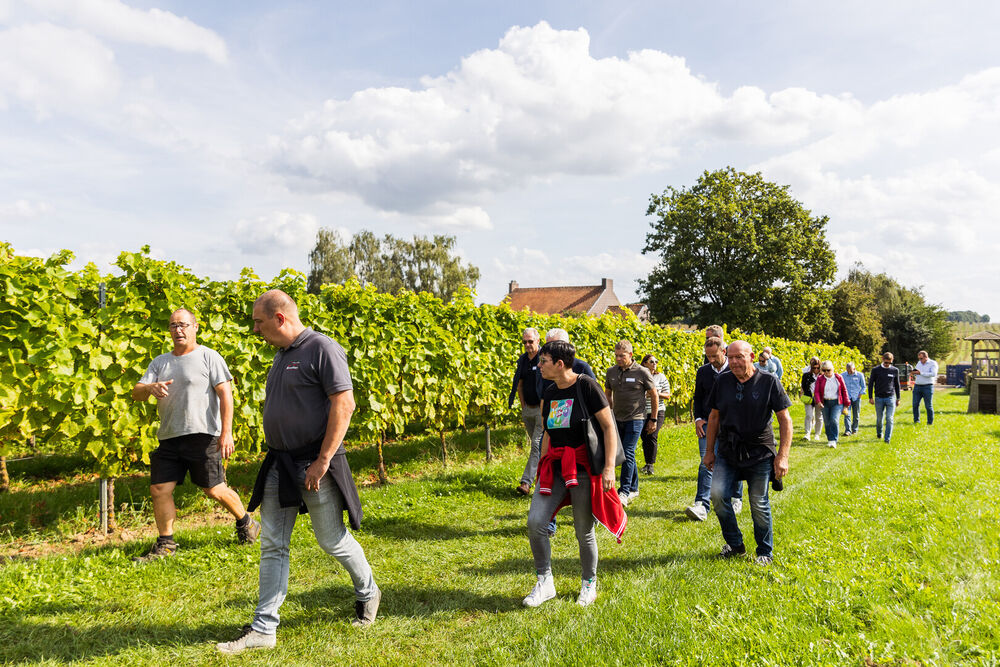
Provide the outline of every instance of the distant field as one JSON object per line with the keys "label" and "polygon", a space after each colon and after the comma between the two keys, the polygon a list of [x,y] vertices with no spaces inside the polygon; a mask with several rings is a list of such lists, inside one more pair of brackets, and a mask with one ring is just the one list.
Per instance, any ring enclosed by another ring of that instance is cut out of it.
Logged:
{"label": "distant field", "polygon": [[989,330],[1000,334],[1000,323],[996,322],[989,323],[953,323],[956,341],[956,346],[954,351],[943,361],[943,365],[950,364],[971,363],[972,342],[964,340],[964,337],[983,330]]}

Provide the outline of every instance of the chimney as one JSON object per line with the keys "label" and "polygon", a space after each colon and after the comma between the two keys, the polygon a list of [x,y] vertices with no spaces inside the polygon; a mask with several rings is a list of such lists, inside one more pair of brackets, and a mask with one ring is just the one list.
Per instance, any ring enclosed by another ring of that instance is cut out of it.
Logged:
{"label": "chimney", "polygon": [[515,290],[519,288],[518,282],[513,280],[509,282],[509,286],[508,293],[511,293]]}
{"label": "chimney", "polygon": [[613,280],[609,278],[602,278],[601,286],[604,291],[613,291]]}

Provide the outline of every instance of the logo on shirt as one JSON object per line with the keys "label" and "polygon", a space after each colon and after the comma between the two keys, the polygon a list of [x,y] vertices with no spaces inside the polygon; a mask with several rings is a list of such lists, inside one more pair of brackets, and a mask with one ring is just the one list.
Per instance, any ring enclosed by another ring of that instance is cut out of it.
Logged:
{"label": "logo on shirt", "polygon": [[563,399],[561,400],[552,400],[550,404],[550,410],[547,421],[547,428],[551,429],[570,428],[570,420],[574,399]]}
{"label": "logo on shirt", "polygon": [[300,361],[290,361],[286,366],[285,370],[299,370],[300,365]]}

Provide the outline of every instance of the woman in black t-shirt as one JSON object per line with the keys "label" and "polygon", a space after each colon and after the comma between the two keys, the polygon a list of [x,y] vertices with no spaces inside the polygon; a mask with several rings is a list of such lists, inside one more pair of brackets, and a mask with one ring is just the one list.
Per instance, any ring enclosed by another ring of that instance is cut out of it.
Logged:
{"label": "woman in black t-shirt", "polygon": [[[597,547],[594,526],[594,492],[601,493],[598,514],[603,517],[605,496],[618,495],[605,493],[615,489],[615,446],[607,447],[603,471],[590,471],[585,416],[596,416],[607,443],[617,443],[617,434],[608,403],[600,386],[592,378],[572,372],[576,349],[569,342],[553,341],[544,345],[540,352],[538,368],[543,377],[555,383],[546,389],[542,398],[542,419],[544,427],[539,468],[539,477],[528,514],[529,540],[536,568],[537,582],[533,590],[523,601],[526,606],[536,606],[556,596],[551,569],[551,551],[548,524],[569,493],[573,509],[575,530],[580,549],[582,572],[581,590],[577,601],[582,607],[590,604],[596,596]],[[616,511],[620,512],[618,534],[624,529],[624,516],[619,503]]]}

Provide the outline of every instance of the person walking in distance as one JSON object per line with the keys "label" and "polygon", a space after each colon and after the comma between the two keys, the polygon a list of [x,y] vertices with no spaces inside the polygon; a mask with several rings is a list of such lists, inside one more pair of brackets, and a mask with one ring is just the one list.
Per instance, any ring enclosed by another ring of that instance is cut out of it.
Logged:
{"label": "person walking in distance", "polygon": [[[884,440],[886,444],[890,443],[894,419],[894,412],[900,401],[900,391],[899,370],[893,365],[894,355],[890,352],[885,352],[882,357],[882,363],[871,371],[868,384],[868,392],[869,402],[875,406],[876,416],[876,438],[882,438],[884,432]],[[885,420],[883,432],[883,416]]]}
{"label": "person walking in distance", "polygon": [[861,400],[866,391],[866,384],[864,375],[856,371],[854,362],[846,362],[845,371],[841,376],[844,381],[851,402],[849,411],[845,409],[843,413],[845,430],[843,435],[847,437],[857,433],[859,426]]}
{"label": "person walking in distance", "polygon": [[237,539],[242,544],[253,544],[260,532],[260,526],[245,510],[239,495],[227,485],[223,461],[233,453],[235,445],[232,433],[233,418],[232,375],[220,353],[197,343],[198,322],[189,310],[181,308],[171,314],[168,327],[173,344],[172,350],[155,358],[130,393],[134,400],[146,401],[151,397],[156,399],[160,425],[157,435],[160,446],[150,454],[150,485],[158,537],[148,554],[133,559],[142,562],[173,555],[179,547],[173,537],[173,526],[177,515],[172,493],[189,472],[193,483],[197,484],[207,496],[222,505],[235,519]]}
{"label": "person walking in distance", "polygon": [[[706,429],[710,413],[708,399],[719,375],[729,369],[722,338],[710,337],[705,342],[704,353],[709,362],[700,367],[696,372],[695,387],[692,405],[695,421],[695,428],[699,451],[699,467],[697,479],[697,489],[694,503],[684,510],[687,517],[696,521],[706,521],[711,505],[710,493],[712,482],[712,473],[704,464],[706,450],[709,445],[715,450],[716,442],[708,443]],[[739,514],[742,508],[742,481],[736,479],[731,497],[731,503],[734,513]]]}
{"label": "person walking in distance", "polygon": [[921,350],[918,354],[918,362],[910,374],[913,378],[914,383],[912,394],[913,419],[915,424],[920,424],[920,402],[924,402],[926,413],[926,425],[932,425],[934,417],[933,402],[933,392],[938,373],[938,363],[930,359],[927,351]]}
{"label": "person walking in distance", "polygon": [[814,387],[814,397],[815,403],[823,412],[828,447],[835,448],[839,440],[839,420],[844,409],[850,405],[846,384],[841,376],[837,374],[831,360],[824,360],[821,365],[821,375],[816,381]]}
{"label": "person walking in distance", "polygon": [[536,476],[539,457],[539,449],[543,428],[541,416],[540,396],[537,392],[537,380],[538,372],[537,365],[540,346],[540,334],[535,328],[526,328],[522,334],[522,343],[524,351],[518,359],[508,403],[512,406],[515,396],[520,403],[522,422],[529,439],[529,456],[516,491],[525,496],[529,495]]}
{"label": "person walking in distance", "polygon": [[815,404],[814,391],[815,382],[821,376],[820,362],[819,358],[814,356],[810,359],[809,364],[803,372],[801,382],[801,399],[804,404],[805,412],[805,440],[811,440],[813,436],[813,428],[815,428],[815,435],[817,439],[823,426],[823,417],[822,408]]}
{"label": "person walking in distance", "polygon": [[263,411],[263,429],[268,450],[257,477],[249,507],[261,507],[262,534],[259,579],[259,599],[252,622],[233,641],[216,644],[219,651],[228,654],[275,646],[280,608],[287,594],[291,535],[298,513],[309,512],[314,534],[322,550],[337,559],[351,577],[355,595],[354,625],[360,627],[374,623],[382,596],[363,549],[344,525],[343,515],[346,510],[352,528],[359,529],[362,516],[360,501],[342,443],[355,408],[353,386],[344,349],[332,339],[302,325],[296,303],[283,291],[275,289],[263,293],[253,304],[254,331],[278,349],[267,377]]}
{"label": "person walking in distance", "polygon": [[[706,448],[704,465],[713,472],[711,496],[725,542],[720,554],[721,558],[729,558],[746,553],[742,535],[731,507],[730,497],[733,479],[744,479],[747,483],[756,547],[756,563],[769,566],[773,557],[773,530],[768,491],[770,478],[781,480],[788,472],[793,427],[789,409],[791,403],[776,375],[758,371],[753,365],[752,347],[743,341],[734,341],[726,348],[730,370],[720,374],[709,398],[710,414],[706,438],[711,442],[717,440],[718,457],[712,447]],[[775,447],[772,423],[775,416],[779,423],[780,444]]]}
{"label": "person walking in distance", "polygon": [[655,423],[655,428],[652,432],[644,428],[641,437],[645,465],[640,472],[647,475],[653,475],[658,446],[658,435],[663,426],[665,420],[666,402],[671,397],[669,381],[659,367],[659,362],[655,355],[647,354],[643,358],[641,365],[648,370],[652,376],[660,400],[659,409],[655,414],[651,412],[652,408],[650,400],[647,395],[646,402],[646,424]]}
{"label": "person walking in distance", "polygon": [[652,431],[655,425],[644,420],[645,410],[645,396],[649,397],[651,412],[659,412],[659,398],[650,371],[634,362],[632,344],[624,339],[615,345],[616,365],[607,370],[605,378],[605,394],[615,417],[625,456],[621,469],[621,477],[619,493],[624,506],[639,496],[638,479],[635,451],[640,434],[644,429]]}

